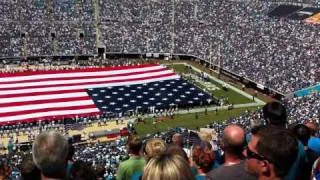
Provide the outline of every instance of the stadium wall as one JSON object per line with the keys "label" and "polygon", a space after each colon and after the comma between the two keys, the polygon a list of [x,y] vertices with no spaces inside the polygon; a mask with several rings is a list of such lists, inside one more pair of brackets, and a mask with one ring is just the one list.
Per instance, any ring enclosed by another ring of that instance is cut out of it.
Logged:
{"label": "stadium wall", "polygon": [[301,97],[309,95],[315,92],[319,92],[318,93],[320,92],[320,84],[307,88],[303,89],[295,92],[294,95],[297,97]]}

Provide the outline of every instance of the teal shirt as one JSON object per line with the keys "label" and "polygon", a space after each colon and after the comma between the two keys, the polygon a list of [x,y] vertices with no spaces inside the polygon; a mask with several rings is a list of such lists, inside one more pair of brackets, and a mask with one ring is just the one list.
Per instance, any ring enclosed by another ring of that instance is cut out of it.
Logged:
{"label": "teal shirt", "polygon": [[284,179],[287,180],[294,180],[298,177],[299,177],[301,173],[302,167],[305,163],[307,159],[306,156],[303,144],[298,140],[298,154],[296,159],[294,163],[291,167],[288,173],[285,177]]}
{"label": "teal shirt", "polygon": [[14,149],[13,147],[14,147],[13,143],[11,142],[9,142],[7,147],[8,149],[8,153],[13,153]]}
{"label": "teal shirt", "polygon": [[207,176],[203,175],[196,175],[195,178],[197,180],[206,180],[207,178]]}

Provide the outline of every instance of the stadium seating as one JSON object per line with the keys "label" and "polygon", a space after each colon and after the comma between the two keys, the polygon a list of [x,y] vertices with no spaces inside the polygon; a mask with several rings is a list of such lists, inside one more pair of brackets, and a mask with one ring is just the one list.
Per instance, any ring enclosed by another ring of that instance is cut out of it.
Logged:
{"label": "stadium seating", "polygon": [[[13,1],[1,1],[1,15],[0,51],[0,57],[24,56],[97,54],[96,48],[98,44],[105,44],[107,52],[144,53],[173,53],[193,55],[205,60],[213,59],[213,63],[220,65],[227,70],[234,72],[265,86],[286,94],[318,83],[319,79],[316,75],[318,71],[319,62],[316,55],[318,51],[318,33],[317,26],[303,23],[299,21],[284,19],[275,19],[266,15],[276,4],[272,2],[261,1],[254,3],[243,1],[187,1],[183,0],[175,2],[162,0],[156,1],[97,1],[88,0],[84,1],[70,1],[58,0],[51,3],[43,0],[33,0],[28,3]],[[317,6],[316,1],[296,1],[306,3],[312,6]],[[27,8],[19,8],[26,3]],[[19,13],[19,9],[24,10]],[[80,33],[84,34],[80,38]]]}
{"label": "stadium seating", "polygon": [[[0,77],[20,71],[32,71],[39,72],[81,69],[103,66],[120,66],[136,64],[125,59],[104,62],[96,59],[90,59],[84,67],[79,66],[75,59],[63,61],[59,59],[55,63],[50,57],[40,62],[35,61],[32,67],[25,66],[26,62],[22,61],[15,62],[20,68],[11,69],[6,66],[12,64],[5,57],[46,56],[56,55],[60,56],[89,55],[97,54],[97,46],[104,45],[107,52],[134,53],[171,53],[192,55],[204,60],[211,61],[227,70],[240,75],[284,94],[290,94],[300,89],[319,84],[320,80],[319,41],[320,30],[318,25],[304,23],[303,21],[283,18],[273,18],[266,14],[279,4],[294,4],[298,6],[316,7],[320,5],[317,0],[289,0],[283,3],[276,1],[226,1],[198,0],[194,1],[186,0],[154,0],[150,1],[146,0],[55,0],[51,1],[43,0],[1,0],[0,5]],[[11,153],[0,156],[0,176],[9,179],[19,179],[24,170],[23,165],[25,159],[31,157],[31,144],[23,144],[12,149],[11,145],[16,144],[13,137],[18,134],[23,134],[27,136],[29,141],[33,141],[41,131],[53,130],[67,136],[68,129],[80,129],[95,123],[105,123],[112,118],[119,118],[118,106],[111,110],[118,112],[103,113],[99,116],[91,114],[83,117],[62,118],[54,122],[23,123],[0,126],[0,137],[11,139],[8,148],[0,144],[0,150],[6,149]],[[96,142],[74,145],[75,151],[72,160],[87,163],[96,170],[103,169],[100,178],[115,179],[119,164],[130,157],[126,145],[126,138],[122,137],[112,142]],[[288,97],[281,100],[287,109],[289,127],[302,123],[311,119],[319,124],[320,93],[316,92],[304,97]],[[254,112],[247,112],[224,122],[219,122],[208,124],[204,127],[214,129],[217,133],[218,141],[212,141],[213,149],[221,151],[221,147],[218,142],[222,139],[223,131],[229,124],[239,124],[248,134],[254,125],[264,124],[262,110]],[[143,138],[144,143],[152,138],[162,138],[170,145],[172,134],[178,133],[182,134],[185,148],[189,148],[200,139],[195,131],[184,128],[175,128],[167,131],[150,134]],[[114,131],[104,132],[103,136],[108,133],[113,138],[118,135],[129,135],[127,130],[114,129]],[[105,89],[95,89],[90,95],[104,98],[100,93]],[[62,65],[60,69],[52,65],[56,63]],[[203,91],[197,89],[197,95]],[[102,99],[95,99],[97,104]],[[183,80],[176,82],[183,84]]]}

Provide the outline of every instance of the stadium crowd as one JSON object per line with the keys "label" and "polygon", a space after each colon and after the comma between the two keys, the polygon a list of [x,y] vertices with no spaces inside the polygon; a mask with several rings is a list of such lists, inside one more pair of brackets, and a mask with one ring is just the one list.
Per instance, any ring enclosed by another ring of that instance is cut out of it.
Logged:
{"label": "stadium crowd", "polygon": [[[152,52],[190,54],[206,60],[210,60],[226,69],[284,93],[289,93],[320,82],[319,40],[318,36],[320,32],[317,26],[286,19],[272,19],[265,14],[275,5],[271,1],[212,1],[208,0],[194,1],[168,1],[164,0],[150,1],[124,1],[110,0],[106,1],[76,0],[69,1],[63,0],[52,1],[38,0],[1,0],[0,5],[0,57],[18,57],[23,56],[95,54],[97,44],[104,42],[107,52],[132,52],[147,53]],[[217,139],[213,140],[211,136],[203,136],[187,129],[179,128],[166,132],[152,134],[142,139],[134,134],[128,138],[120,138],[110,143],[97,143],[71,146],[66,139],[68,124],[90,125],[91,122],[100,121],[97,117],[74,119],[69,122],[61,121],[1,126],[0,135],[10,137],[14,134],[25,133],[34,142],[31,151],[21,152],[19,148],[11,146],[18,141],[11,139],[7,148],[10,154],[0,156],[0,179],[149,179],[232,179],[236,177],[242,179],[255,179],[259,178],[276,179],[301,179],[320,178],[319,141],[318,132],[320,99],[319,92],[306,97],[283,100],[284,107],[277,103],[269,103],[260,111],[246,113],[222,123],[213,123],[206,126],[216,131]],[[57,66],[27,66],[15,68],[7,66],[0,74],[9,72],[57,69]],[[92,60],[90,65],[115,64],[109,61],[104,62]],[[316,1],[308,0],[300,0],[295,2],[318,5]],[[58,68],[82,68],[75,63]],[[95,6],[100,6],[98,14]]]}
{"label": "stadium crowd", "polygon": [[[169,156],[170,161],[176,158],[170,156],[174,153],[181,154],[192,167],[190,179],[200,179],[204,176],[221,179],[229,179],[236,175],[241,174],[242,179],[256,179],[244,171],[244,163],[254,163],[252,159],[257,159],[261,161],[266,160],[273,163],[284,163],[278,161],[279,156],[275,159],[269,160],[276,157],[267,154],[272,150],[256,150],[248,156],[254,156],[245,158],[240,155],[236,162],[227,162],[225,161],[234,160],[234,156],[228,157],[228,150],[232,153],[237,152],[238,148],[247,152],[254,136],[261,131],[268,134],[266,141],[271,141],[271,137],[280,141],[281,144],[293,135],[289,133],[290,137],[283,139],[279,138],[279,133],[286,137],[287,132],[273,132],[276,126],[282,126],[287,127],[292,133],[296,133],[296,137],[300,140],[299,145],[295,144],[299,149],[282,150],[288,155],[288,151],[293,152],[300,151],[294,155],[299,157],[294,161],[299,161],[307,156],[313,162],[304,162],[309,169],[305,170],[303,163],[298,166],[294,172],[291,169],[285,179],[292,179],[293,176],[303,179],[311,175],[311,165],[319,155],[319,148],[317,144],[319,141],[318,132],[319,116],[318,109],[320,101],[320,94],[314,94],[304,98],[294,98],[289,101],[284,101],[284,106],[278,103],[269,103],[261,110],[254,112],[246,112],[238,117],[232,118],[225,122],[208,124],[206,128],[214,129],[215,134],[204,133],[182,128],[178,128],[172,129],[166,132],[158,132],[147,136],[142,139],[138,138],[141,142],[140,151],[130,152],[130,138],[122,137],[112,142],[106,143],[99,142],[86,144],[73,145],[68,145],[69,149],[69,166],[73,166],[80,169],[74,170],[68,168],[68,175],[70,179],[76,179],[83,176],[83,179],[128,179],[129,176],[140,177],[142,172],[142,179],[144,179],[144,174],[153,173],[153,171],[148,172],[149,164],[145,165],[144,172],[142,166],[135,175],[131,163],[136,163],[143,166],[149,161],[155,163],[156,159],[151,158],[155,156],[163,153],[169,150],[171,155],[162,155],[160,159]],[[17,146],[16,148],[10,151],[9,155],[1,157],[1,161],[2,175],[12,179],[17,179],[29,173],[34,173],[36,168],[45,168],[38,164],[32,164],[32,160],[31,155],[35,153],[29,150],[21,152]],[[65,131],[57,122],[47,124],[43,123],[41,131],[32,129],[35,142],[39,140],[38,134],[45,134],[51,130],[55,130],[54,137],[58,136],[67,137]],[[243,133],[243,140],[241,140],[241,148],[233,145],[229,144],[231,149],[226,148],[226,134],[231,127],[230,133],[237,137],[241,137],[238,133]],[[232,168],[225,168],[224,163],[237,164]],[[284,168],[297,163],[292,163],[288,164],[280,164]],[[184,151],[176,147],[172,147],[172,144],[180,145]],[[300,146],[305,146],[305,153],[302,153]],[[267,146],[273,146],[280,147],[281,145],[268,144]],[[257,171],[257,169],[249,169],[250,173]],[[263,127],[273,124],[271,129]],[[195,158],[200,156],[199,163]],[[164,165],[170,164],[167,159]],[[249,143],[247,148],[245,151],[245,144]],[[156,168],[157,164],[153,164],[152,168]],[[144,155],[140,158],[141,150]],[[124,162],[129,158],[129,162],[125,163]],[[63,152],[57,149],[55,152]],[[165,175],[171,175],[167,171]],[[26,168],[24,163],[29,164]],[[38,176],[41,171],[37,170]],[[93,119],[92,122],[97,121],[97,119]],[[269,136],[274,134],[277,137]],[[51,148],[57,147],[54,144]],[[55,177],[49,174],[48,177]],[[57,135],[60,131],[61,135]],[[258,152],[258,156],[254,152]],[[261,155],[259,153],[267,153]],[[42,126],[35,126],[38,128]],[[150,140],[151,145],[148,144]]]}
{"label": "stadium crowd", "polygon": [[63,55],[90,54],[94,54],[96,48],[95,31],[93,27],[93,7],[91,1],[80,1],[79,3],[76,1],[48,1],[43,0],[25,1],[13,1],[5,0],[0,2],[1,14],[0,12],[1,21],[1,31],[0,35],[1,45],[1,57],[8,57],[33,56],[58,54]]}
{"label": "stadium crowd", "polygon": [[[100,176],[106,179],[113,179],[118,176],[116,175],[120,162],[128,158],[128,153],[125,139],[122,138],[112,143],[99,143],[83,145],[75,145],[73,161],[81,161],[80,166],[84,164],[91,164],[85,167],[94,170],[99,170]],[[95,116],[91,117],[82,117],[75,119],[61,120],[53,122],[28,123],[2,126],[0,128],[1,137],[15,137],[20,134],[27,134],[30,141],[34,141],[40,133],[52,130],[60,133],[64,136],[68,136],[67,130],[73,126],[89,126],[93,122],[105,123],[114,116],[107,117],[107,114],[99,117]],[[315,93],[311,95],[303,98],[299,97],[284,99],[283,102],[287,110],[288,116],[288,124],[293,127],[297,124],[303,123],[310,119],[319,125],[319,112],[318,108],[320,105],[319,93]],[[220,151],[223,150],[221,143],[223,139],[223,134],[225,130],[229,125],[236,124],[240,127],[247,133],[255,126],[263,124],[262,120],[265,113],[261,110],[254,112],[247,112],[238,117],[232,118],[225,122],[208,124],[206,127],[215,130],[217,138],[213,140],[208,140],[212,143],[212,147],[216,152],[217,160],[215,164],[221,164]],[[11,138],[8,147],[1,146],[2,149],[7,147],[10,157],[2,156],[3,165],[10,164],[10,170],[4,170],[4,172],[10,171],[9,176],[14,179],[21,176],[23,161],[26,158],[30,160],[30,152],[19,152],[19,142],[15,139]],[[165,140],[169,144],[174,133],[178,133],[182,134],[186,148],[190,149],[197,140],[197,136],[194,132],[187,129],[175,129],[171,131],[163,133],[158,133],[147,136],[144,141],[154,138],[160,138]],[[41,67],[37,66],[29,66],[14,68],[9,68],[3,71],[4,74],[8,73],[28,71],[50,70],[60,68],[64,69],[73,68],[83,68],[79,65],[57,66],[53,66],[49,65]],[[86,62],[91,64],[93,69],[97,65],[101,65],[101,62],[94,59]],[[116,63],[116,62],[105,60],[102,63],[108,65]],[[187,150],[189,157],[191,152]],[[311,148],[315,145],[311,143]],[[15,148],[12,144],[16,144]]]}
{"label": "stadium crowd", "polygon": [[[306,24],[300,21],[268,17],[267,12],[275,6],[275,2],[261,1],[253,3],[249,1],[211,1],[207,0],[195,1],[167,1],[163,0],[155,1],[116,1],[112,0],[106,1],[67,1],[61,0],[50,2],[43,0],[33,0],[24,8],[18,8],[24,5],[24,1],[13,1],[5,0],[1,2],[0,57],[17,56],[96,54],[96,44],[105,44],[107,52],[144,53],[173,53],[193,55],[206,60],[210,60],[228,70],[234,72],[285,94],[319,83],[319,61],[317,61],[319,48],[318,31],[317,25]],[[305,0],[296,2],[316,6],[316,1]]]}

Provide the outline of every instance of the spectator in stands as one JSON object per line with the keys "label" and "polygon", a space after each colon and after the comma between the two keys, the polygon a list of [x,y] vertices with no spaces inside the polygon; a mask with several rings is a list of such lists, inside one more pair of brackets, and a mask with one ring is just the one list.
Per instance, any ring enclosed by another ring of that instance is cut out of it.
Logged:
{"label": "spectator in stands", "polygon": [[190,149],[184,147],[184,140],[183,135],[179,133],[175,133],[172,137],[172,144],[176,145],[182,148],[183,148],[183,149],[186,153],[188,156],[190,153]]}
{"label": "spectator in stands", "polygon": [[309,128],[311,132],[311,136],[308,143],[308,147],[314,151],[319,155],[320,155],[320,138],[318,137],[316,137],[316,131],[317,133],[319,129],[317,123],[312,120],[310,120],[306,122],[305,125]]}
{"label": "spectator in stands", "polygon": [[298,147],[296,138],[286,129],[268,126],[253,129],[252,133],[252,137],[247,147],[244,152],[246,159],[246,170],[251,173],[255,175],[260,179],[281,179],[285,177],[288,173],[297,156],[298,152]]}
{"label": "spectator in stands", "polygon": [[71,169],[73,165],[74,161],[73,162],[73,158],[75,151],[75,150],[72,144],[70,142],[68,147],[68,151],[67,162],[68,160],[67,167],[67,177],[69,177]]}
{"label": "spectator in stands", "polygon": [[224,129],[222,138],[221,143],[221,148],[224,152],[224,164],[216,169],[214,169],[208,173],[208,176],[214,179],[224,180],[235,179],[239,180],[243,179],[245,180],[256,179],[256,177],[252,175],[245,171],[244,166],[244,162],[243,153],[245,142],[245,133],[243,129],[239,126],[237,125],[229,125]]}
{"label": "spectator in stands", "polygon": [[183,136],[181,134],[177,133],[175,133],[172,137],[172,144],[174,144],[183,148],[184,144],[183,140]]}
{"label": "spectator in stands", "polygon": [[128,153],[130,157],[129,159],[121,163],[120,164],[117,173],[116,179],[119,180],[126,180],[130,179],[133,175],[136,176],[136,174],[142,173],[143,169],[145,165],[145,160],[140,154],[140,153],[142,146],[142,141],[139,136],[135,135],[131,135],[133,136],[129,136],[127,143]]}
{"label": "spectator in stands", "polygon": [[192,146],[192,158],[191,163],[192,167],[196,166],[196,179],[200,180],[202,179],[206,179],[207,175],[208,172],[212,170],[214,163],[215,159],[215,155],[212,149],[212,147],[210,143],[205,141],[201,141]]}
{"label": "spectator in stands", "polygon": [[212,135],[210,133],[206,132],[201,132],[201,131],[198,133],[200,140],[209,142],[211,145],[212,141]]}
{"label": "spectator in stands", "polygon": [[217,143],[212,140],[212,134],[208,132],[201,132],[201,131],[198,133],[200,140],[208,142],[212,145],[212,150],[214,151],[215,157],[215,162],[213,168],[216,168],[220,166],[222,157],[218,147]]}
{"label": "spectator in stands", "polygon": [[95,172],[97,180],[103,180],[104,179],[104,175],[106,171],[106,169],[101,165],[97,165],[95,168]]}
{"label": "spectator in stands", "polygon": [[88,164],[82,161],[75,161],[73,165],[70,172],[70,180],[91,180],[96,179],[96,176],[94,171],[92,167]]}
{"label": "spectator in stands", "polygon": [[32,159],[33,158],[28,157],[26,158],[24,158],[21,165],[21,176],[22,180],[40,180],[41,178],[41,173],[39,169],[37,168]]}
{"label": "spectator in stands", "polygon": [[264,122],[268,125],[276,126],[285,127],[287,122],[287,112],[285,106],[279,102],[274,101],[274,102],[267,103],[263,108],[263,116],[266,122]]}
{"label": "spectator in stands", "polygon": [[11,137],[8,142],[7,148],[8,150],[8,154],[13,154],[14,152],[14,147],[13,138]]}
{"label": "spectator in stands", "polygon": [[[151,158],[152,158],[160,155],[164,153],[165,153],[167,145],[164,140],[163,140],[159,138],[152,138],[147,141],[145,146],[144,149],[144,155],[147,163]],[[134,173],[131,177],[131,180],[139,180],[141,177],[142,175],[139,171],[138,173]]]}
{"label": "spectator in stands", "polygon": [[310,149],[309,150],[308,144],[309,138],[310,140],[311,133],[310,129],[306,126],[302,124],[296,124],[298,125],[294,126],[293,131],[295,135],[300,141],[304,146],[304,149],[307,157],[306,162],[302,167],[300,178],[303,179],[310,179],[311,175],[311,172],[313,164],[318,157],[319,157],[317,153]]}
{"label": "spectator in stands", "polygon": [[167,154],[163,154],[163,155],[153,158],[149,161],[145,168],[143,172],[142,180],[194,180],[194,177],[191,171],[190,167],[188,163],[185,159],[178,155]]}
{"label": "spectator in stands", "polygon": [[10,179],[10,177],[12,170],[10,166],[9,166],[7,162],[0,162],[0,178],[1,180],[5,180]]}
{"label": "spectator in stands", "polygon": [[33,159],[34,162],[41,172],[41,178],[44,179],[54,178],[55,179],[63,179],[65,178],[67,162],[68,148],[68,143],[65,137],[58,133],[53,131],[47,131],[49,132],[44,132],[37,136],[36,140],[34,141],[32,149]]}
{"label": "spectator in stands", "polygon": [[[263,108],[262,110],[263,112],[263,116],[266,122],[266,125],[269,126],[276,128],[286,128],[287,124],[287,112],[285,106],[279,102],[274,101],[274,102],[267,103]],[[289,180],[299,178],[301,174],[302,167],[306,162],[306,155],[305,153],[303,144],[298,140],[297,139],[298,145],[298,152],[297,157],[289,172],[285,178]]]}
{"label": "spectator in stands", "polygon": [[147,162],[152,158],[159,155],[163,154],[166,150],[167,145],[164,140],[157,138],[152,138],[154,139],[149,139],[147,142],[144,150],[145,156]]}

